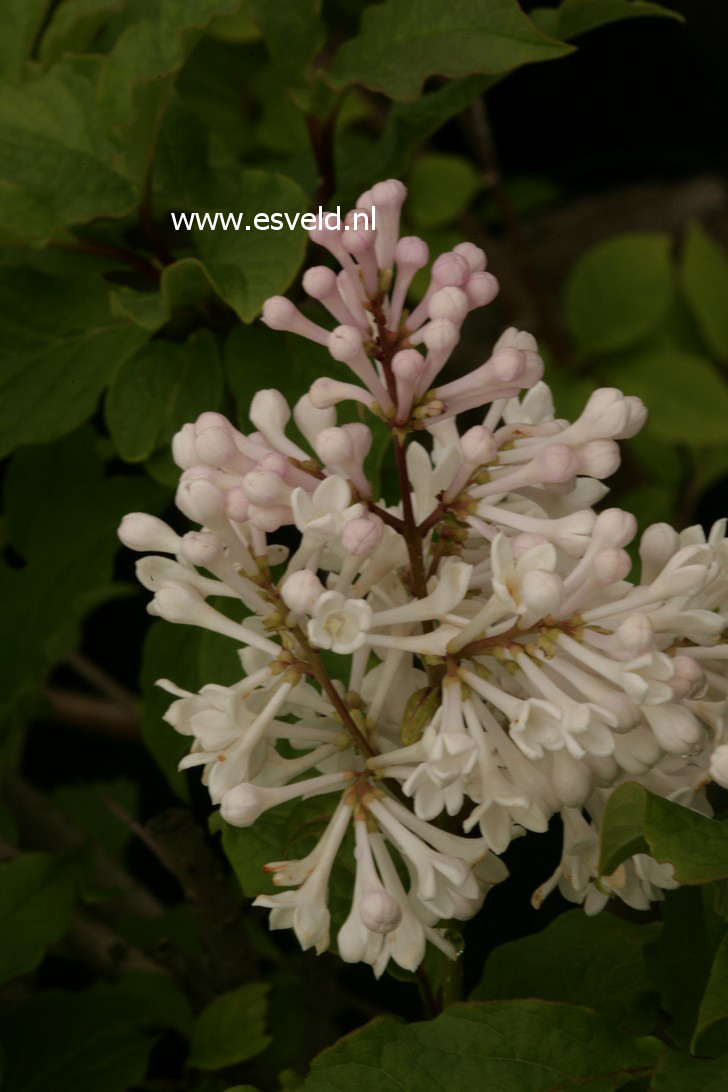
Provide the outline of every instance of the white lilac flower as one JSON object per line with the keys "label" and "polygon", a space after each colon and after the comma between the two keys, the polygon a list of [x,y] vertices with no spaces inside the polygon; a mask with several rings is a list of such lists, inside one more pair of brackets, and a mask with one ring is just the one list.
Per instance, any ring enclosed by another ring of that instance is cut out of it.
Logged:
{"label": "white lilac flower", "polygon": [[[609,792],[627,778],[707,815],[707,781],[728,787],[728,643],[728,546],[725,520],[706,533],[655,524],[640,537],[637,574],[625,549],[637,534],[635,517],[614,507],[595,512],[619,463],[618,441],[636,434],[646,418],[643,403],[610,387],[596,390],[574,423],[558,417],[534,337],[510,327],[467,375],[441,378],[471,310],[490,304],[499,290],[481,249],[468,242],[434,258],[424,298],[408,310],[408,288],[431,257],[422,239],[397,236],[405,187],[391,179],[362,194],[356,207],[376,211],[376,232],[347,216],[344,228],[310,233],[341,268],[317,265],[303,275],[303,290],[329,318],[317,323],[283,296],[265,302],[262,321],[311,340],[336,367],[336,379],[322,374],[291,410],[281,391],[261,389],[250,404],[251,432],[241,432],[218,413],[204,413],[173,437],[172,454],[181,471],[176,504],[196,528],[181,536],[155,517],[133,512],[122,521],[119,536],[130,549],[152,554],[138,562],[139,581],[154,594],[148,610],[170,622],[205,627],[237,643],[242,679],[228,688],[212,677],[196,694],[161,680],[175,698],[164,719],[192,742],[181,768],[196,766],[227,824],[266,823],[266,811],[318,796],[329,824],[306,858],[268,863],[274,886],[288,889],[255,901],[271,910],[271,928],[293,928],[303,948],[330,946],[329,881],[338,858],[350,856],[349,824],[353,822],[356,876],[351,907],[335,929],[342,959],[367,962],[379,976],[390,961],[414,971],[430,942],[454,959],[457,953],[437,922],[471,918],[506,871],[498,856],[524,831],[543,832],[557,814],[565,827],[562,861],[533,897],[537,904],[555,887],[594,914],[612,897],[642,909],[675,884],[670,868],[638,853],[607,878],[598,875],[599,825]],[[366,473],[373,432],[361,421],[340,421],[337,406],[349,400],[391,434],[401,487],[397,501],[382,501]],[[483,406],[483,420],[459,434],[458,414]],[[300,539],[292,555],[274,537],[284,526]],[[462,824],[463,835],[447,832],[445,816]],[[286,434],[292,416],[303,443]]]}

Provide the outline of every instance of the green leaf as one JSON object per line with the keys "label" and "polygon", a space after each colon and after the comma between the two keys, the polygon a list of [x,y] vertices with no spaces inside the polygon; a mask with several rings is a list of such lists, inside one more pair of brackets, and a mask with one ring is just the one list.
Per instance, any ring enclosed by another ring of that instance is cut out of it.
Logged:
{"label": "green leaf", "polygon": [[[306,211],[308,202],[301,187],[283,175],[255,169],[242,169],[216,174],[210,185],[198,190],[197,208],[203,211],[245,212],[242,230],[202,229],[195,228],[193,233],[197,250],[213,288],[244,322],[249,323],[258,315],[266,298],[283,292],[289,287],[303,260],[306,247],[306,236],[300,225],[300,215]],[[292,220],[298,214],[297,226],[291,231],[283,219],[281,228],[255,228],[253,214],[271,215],[288,213]]]}
{"label": "green leaf", "polygon": [[590,355],[605,354],[626,348],[642,339],[657,326],[669,308],[673,295],[673,276],[670,258],[671,239],[667,235],[656,233],[631,233],[611,238],[592,248],[576,262],[567,279],[565,290],[565,312],[566,320],[580,352]]}
{"label": "green leaf", "polygon": [[611,875],[622,861],[636,853],[648,852],[659,862],[673,863],[676,879],[682,884],[703,884],[728,876],[728,824],[712,819],[650,793],[636,782],[627,782],[616,789],[608,799],[603,818],[600,869],[601,875]]}
{"label": "green leaf", "polygon": [[446,225],[464,213],[481,186],[481,176],[469,160],[456,155],[440,153],[428,153],[416,159],[409,174],[408,183],[407,215],[415,225],[430,228]]}
{"label": "green leaf", "polygon": [[3,498],[9,536],[17,551],[26,554],[28,537],[40,507],[52,501],[58,492],[58,481],[66,482],[68,489],[101,481],[104,467],[96,449],[97,439],[91,425],[85,424],[76,431],[56,442],[43,445],[29,445],[16,451],[7,465],[3,493]]}
{"label": "green leaf", "polygon": [[496,81],[486,76],[472,76],[454,80],[435,90],[427,92],[414,102],[392,104],[383,130],[376,144],[361,147],[361,142],[351,145],[356,136],[345,133],[337,137],[337,187],[336,202],[350,206],[361,192],[383,178],[402,176],[407,171],[412,154],[447,121],[462,111]]}
{"label": "green leaf", "polygon": [[725,443],[728,421],[728,387],[708,360],[697,355],[674,349],[645,355],[634,355],[618,365],[603,369],[601,373],[608,381],[628,393],[640,396],[649,408],[649,428],[658,438],[669,441],[693,443],[699,446]]}
{"label": "green leaf", "polygon": [[150,91],[161,98],[167,88],[168,81],[180,67],[198,40],[202,31],[215,16],[232,14],[241,6],[241,0],[175,0],[175,4],[161,3],[152,9],[151,17],[132,23],[117,41],[105,64],[99,87],[99,111],[107,127],[112,130],[131,125],[138,113],[149,105],[146,99]]}
{"label": "green leaf", "polygon": [[[102,132],[94,107],[95,86],[100,62],[98,57],[74,57],[61,60],[45,75],[16,87],[6,86],[0,96],[0,178],[29,196],[23,223],[13,225],[15,237],[25,232],[31,241],[41,242],[49,236],[49,224],[81,224],[102,216],[121,217],[133,209],[134,195],[129,184],[111,168],[112,146]],[[9,198],[9,205],[0,204],[0,230],[23,210],[16,196],[3,187],[0,198]]]}
{"label": "green leaf", "polygon": [[728,258],[725,253],[698,223],[694,222],[687,231],[682,256],[682,286],[690,309],[711,352],[723,360],[728,359]]}
{"label": "green leaf", "polygon": [[0,864],[0,928],[6,940],[0,951],[0,981],[28,972],[40,963],[47,948],[61,938],[69,926],[75,902],[76,886],[68,861],[64,857],[48,854],[34,853]]}
{"label": "green leaf", "polygon": [[645,945],[654,942],[661,929],[657,923],[635,925],[606,912],[590,918],[580,908],[561,915],[540,933],[501,945],[489,955],[482,979],[470,995],[471,1000],[483,1000],[534,997],[583,1005],[595,1009],[617,1028],[632,1035],[648,1033],[654,1025],[657,1012],[657,996],[644,968],[643,951]]}
{"label": "green leaf", "polygon": [[22,76],[25,61],[30,51],[37,34],[43,22],[50,0],[5,0],[2,13],[3,25],[0,41],[0,76],[5,80],[15,80]]}
{"label": "green leaf", "polygon": [[114,317],[109,310],[108,291],[103,281],[92,273],[61,278],[22,266],[0,268],[0,455],[6,454],[21,444],[51,441],[70,432],[94,412],[100,394],[121,362],[144,340],[144,333],[128,322]]}
{"label": "green leaf", "polygon": [[444,1089],[496,1089],[500,1092],[533,1092],[587,1088],[595,1092],[607,1092],[625,1069],[648,1067],[652,1058],[588,1010],[574,1006],[531,1000],[454,1004],[433,1021],[406,1025],[390,1018],[380,1018],[340,1040],[316,1059],[303,1086],[304,1092],[440,1092]]}
{"label": "green leaf", "polygon": [[142,461],[176,432],[184,423],[197,417],[202,411],[218,409],[222,393],[222,372],[213,335],[203,331],[185,344],[154,340],[126,360],[118,372],[109,390],[106,401],[106,419],[113,440],[121,456],[128,462]]}
{"label": "green leaf", "polygon": [[591,30],[614,22],[637,17],[669,17],[680,21],[684,21],[680,14],[647,0],[563,0],[558,8],[536,8],[529,14],[532,20],[545,33],[557,38],[569,40]]}
{"label": "green leaf", "polygon": [[24,535],[25,567],[20,569],[0,565],[0,630],[13,634],[13,641],[6,642],[0,664],[0,696],[10,707],[18,697],[35,693],[52,665],[73,648],[78,639],[78,623],[88,609],[110,594],[114,557],[119,546],[115,531],[123,514],[134,509],[159,511],[168,494],[143,477],[123,476],[78,483],[63,491],[56,490],[45,504],[38,505]]}
{"label": "green leaf", "polygon": [[324,44],[326,32],[320,17],[321,0],[286,0],[286,4],[272,4],[267,0],[252,0],[251,6],[254,20],[264,35],[271,61],[283,78],[293,82],[300,82],[312,57]]}
{"label": "green leaf", "polygon": [[98,32],[122,7],[122,0],[65,0],[53,12],[39,44],[38,55],[46,64],[52,64],[65,52],[81,53],[90,45]]}
{"label": "green leaf", "polygon": [[[13,1010],[0,1027],[0,1041],[5,1047],[7,1055],[6,1087],[21,1092],[59,1092],[66,1089],[76,1092],[124,1092],[139,1085],[145,1077],[148,1055],[155,1039],[147,1029],[184,1026],[190,1018],[183,1015],[186,1003],[172,981],[161,975],[136,973],[125,977],[118,985],[98,984],[84,991],[70,992],[51,990],[37,995]],[[42,1046],[39,1050],[38,1028],[43,1028]]]}
{"label": "green leaf", "polygon": [[515,0],[453,0],[445,6],[438,0],[387,0],[364,10],[359,36],[345,43],[335,56],[330,72],[330,78],[335,87],[355,82],[396,99],[411,100],[419,96],[424,80],[431,75],[458,77],[475,73],[498,75],[530,62],[549,60],[569,54],[572,48],[540,33],[521,10]]}
{"label": "green leaf", "polygon": [[689,1055],[670,1050],[663,1053],[657,1064],[650,1085],[650,1092],[723,1092],[728,1084],[728,1056],[713,1060],[694,1058]]}
{"label": "green leaf", "polygon": [[140,684],[143,702],[142,713],[142,736],[147,747],[177,795],[184,800],[189,799],[186,781],[177,770],[178,763],[189,749],[189,738],[178,733],[161,718],[174,698],[156,686],[157,679],[166,678],[193,692],[199,687],[198,661],[199,637],[195,629],[182,625],[171,625],[164,621],[154,621],[148,631],[143,645]]}
{"label": "green leaf", "polygon": [[670,1040],[682,1049],[688,1050],[696,1028],[699,1008],[707,987],[713,962],[725,930],[725,924],[717,918],[709,904],[708,888],[683,887],[668,892],[659,906],[664,927],[656,943],[645,948],[645,962],[648,973],[659,992],[661,1009],[670,1016],[669,1033]]}
{"label": "green leaf", "polygon": [[111,312],[116,316],[128,319],[146,331],[155,332],[168,321],[171,316],[170,309],[164,296],[159,292],[147,292],[124,286],[113,290],[111,294]]}
{"label": "green leaf", "polygon": [[728,1040],[726,1036],[728,1029],[728,934],[725,934],[719,947],[712,965],[706,990],[701,1002],[694,1034],[691,1045],[691,1052],[710,1055],[718,1055],[724,1053],[728,1047]]}
{"label": "green leaf", "polygon": [[248,983],[217,997],[198,1017],[192,1029],[190,1053],[187,1064],[199,1069],[218,1070],[247,1060],[262,1052],[271,1041],[265,1030],[269,986],[262,983]]}

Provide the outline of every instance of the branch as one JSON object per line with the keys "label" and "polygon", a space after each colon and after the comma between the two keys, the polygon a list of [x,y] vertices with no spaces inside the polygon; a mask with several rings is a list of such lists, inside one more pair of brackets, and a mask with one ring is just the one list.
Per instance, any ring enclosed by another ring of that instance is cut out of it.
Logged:
{"label": "branch", "polygon": [[116,802],[109,800],[107,805],[142,841],[179,883],[190,904],[198,925],[201,941],[206,952],[210,977],[217,990],[225,990],[251,978],[254,963],[243,918],[243,903],[227,882],[221,862],[212,850],[189,810],[184,808],[167,809],[142,826],[126,814]]}
{"label": "branch", "polygon": [[140,738],[140,719],[136,712],[132,713],[119,707],[116,703],[82,693],[49,686],[45,688],[45,695],[58,719],[66,723],[90,732],[118,737],[139,742]]}

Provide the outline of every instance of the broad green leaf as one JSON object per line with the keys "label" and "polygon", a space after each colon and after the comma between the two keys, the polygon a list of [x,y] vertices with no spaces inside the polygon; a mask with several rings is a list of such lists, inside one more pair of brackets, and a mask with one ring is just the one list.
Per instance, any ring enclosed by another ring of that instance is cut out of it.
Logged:
{"label": "broad green leaf", "polygon": [[723,250],[707,233],[699,223],[693,223],[687,231],[682,258],[682,285],[690,309],[710,350],[723,360],[728,359],[728,257]]}
{"label": "broad green leaf", "polygon": [[113,315],[130,320],[142,329],[149,332],[154,332],[167,323],[171,316],[171,311],[162,293],[155,291],[147,292],[124,286],[114,289],[111,294],[110,304]]}
{"label": "broad green leaf", "polygon": [[145,478],[126,475],[82,482],[64,491],[57,490],[44,504],[39,504],[26,530],[24,543],[25,565],[22,569],[0,566],[0,631],[13,634],[13,640],[6,642],[0,664],[0,696],[10,706],[19,697],[36,693],[49,668],[77,644],[79,622],[89,608],[110,595],[114,556],[119,546],[115,531],[123,513],[136,509],[159,512],[168,494]]}
{"label": "broad green leaf", "polygon": [[682,21],[683,16],[660,5],[646,0],[563,0],[558,8],[537,8],[530,12],[531,19],[543,32],[557,38],[569,40],[591,30],[610,23],[632,18],[649,16],[668,17]]}
{"label": "broad green leaf", "polygon": [[5,80],[16,80],[22,75],[24,65],[50,4],[50,0],[5,0],[2,13],[3,28],[0,37],[0,76]]}
{"label": "broad green leaf", "polygon": [[706,990],[701,1002],[690,1051],[701,1054],[716,1055],[724,1053],[728,1047],[728,934],[725,934],[719,947],[712,965]]}
{"label": "broad green leaf", "polygon": [[14,182],[0,178],[0,241],[6,244],[14,244],[23,243],[34,246],[42,246],[54,235],[59,225],[58,219],[50,207],[40,199],[27,192]]}
{"label": "broad green leaf", "polygon": [[626,510],[635,514],[638,520],[638,533],[641,534],[646,528],[654,523],[661,522],[673,523],[675,519],[675,513],[677,498],[677,482],[676,487],[671,490],[663,486],[649,485],[642,485],[626,491],[620,495],[620,505]]}
{"label": "broad green leaf", "polygon": [[[245,212],[244,225],[238,230],[195,228],[193,233],[197,250],[212,285],[221,298],[230,305],[244,322],[249,323],[258,315],[266,297],[283,292],[289,287],[303,260],[307,239],[300,225],[300,215],[306,211],[307,200],[301,188],[285,176],[255,169],[241,169],[240,171],[220,172],[210,182],[210,187],[198,191],[198,208],[202,211]],[[277,222],[282,226],[269,229],[254,227],[253,214],[269,215],[275,213],[296,218],[296,226],[292,231],[284,219]]]}
{"label": "broad green leaf", "polygon": [[61,938],[69,926],[75,902],[76,886],[71,868],[65,858],[49,854],[34,853],[0,864],[0,929],[5,940],[0,951],[0,981],[28,972],[40,963],[47,948]]}
{"label": "broad green leaf", "polygon": [[673,295],[673,274],[670,259],[671,238],[660,233],[631,233],[611,238],[592,248],[578,260],[570,272],[565,287],[565,312],[567,323],[580,352],[589,355],[605,354],[626,348],[638,342],[657,326],[669,308]]}
{"label": "broad green leaf", "polygon": [[283,78],[296,83],[305,78],[308,65],[312,57],[324,45],[326,30],[320,18],[321,0],[286,0],[286,4],[272,4],[267,0],[252,0],[251,6],[254,19],[264,36],[271,60]]}
{"label": "broad green leaf", "polygon": [[464,213],[481,186],[481,176],[469,160],[457,155],[439,153],[429,153],[416,158],[408,177],[407,215],[415,225],[430,228],[448,224]]}
{"label": "broad green leaf", "polygon": [[707,987],[713,962],[725,931],[725,924],[715,914],[710,905],[708,888],[683,887],[668,892],[660,905],[663,928],[656,942],[646,947],[644,953],[647,972],[659,992],[661,1009],[669,1016],[669,1039],[682,1049],[688,1050],[696,1028],[700,1006]]}
{"label": "broad green leaf", "polygon": [[233,14],[241,5],[241,0],[175,0],[174,4],[162,3],[153,7],[148,18],[132,23],[117,41],[105,64],[99,88],[99,111],[106,125],[111,130],[130,125],[139,109],[147,105],[143,100],[151,88],[161,96],[169,79],[180,67],[205,28],[215,16]]}
{"label": "broad green leaf", "polygon": [[20,554],[26,554],[28,535],[36,519],[39,508],[58,495],[58,481],[66,482],[66,489],[101,481],[105,467],[97,452],[97,438],[90,424],[85,425],[57,442],[43,445],[28,445],[15,452],[7,466],[3,491],[3,501],[10,540]]}
{"label": "broad green leaf", "polygon": [[572,48],[542,34],[523,13],[515,0],[453,0],[445,6],[438,0],[387,0],[364,10],[359,36],[342,45],[335,57],[329,74],[335,87],[355,82],[396,99],[413,100],[419,95],[424,81],[431,75],[458,77],[477,73],[497,76],[529,62],[549,60],[568,54]]}
{"label": "broad green leaf", "polygon": [[197,258],[184,258],[167,266],[162,273],[160,285],[162,297],[169,311],[195,306],[205,307],[208,302],[217,298],[209,277],[203,264]]}
{"label": "broad green leaf", "polygon": [[94,412],[100,394],[124,359],[144,340],[144,333],[127,321],[112,316],[109,307],[107,286],[94,272],[62,278],[21,266],[0,268],[0,455],[6,454],[21,444],[45,442],[67,434]]}
{"label": "broad green leaf", "polygon": [[218,409],[222,391],[222,372],[214,339],[209,333],[203,332],[184,344],[154,340],[145,345],[138,353],[128,358],[119,370],[109,390],[106,401],[106,419],[112,437],[120,454],[126,461],[133,462],[144,460],[161,444],[167,441],[185,423],[196,418],[202,411]]}
{"label": "broad green leaf", "polygon": [[53,63],[65,52],[82,52],[91,44],[96,34],[122,6],[123,0],[64,0],[54,11],[40,41],[38,52],[39,57],[47,64]]}
{"label": "broad green leaf", "polygon": [[154,621],[147,632],[142,651],[142,664],[140,682],[143,702],[142,713],[142,734],[145,744],[164,774],[175,793],[184,800],[189,799],[186,781],[177,770],[178,763],[190,748],[190,738],[178,733],[162,718],[174,698],[155,684],[159,678],[167,678],[183,688],[196,691],[199,685],[198,661],[199,639],[198,631],[189,626],[169,624],[165,621]]}
{"label": "broad green leaf", "polygon": [[355,137],[345,133],[338,138],[336,150],[337,166],[337,202],[351,206],[360,193],[382,178],[403,176],[408,168],[412,154],[448,120],[458,114],[487,89],[495,80],[488,77],[476,75],[448,82],[443,86],[424,94],[414,102],[392,104],[382,133],[375,144],[362,147],[351,143]]}
{"label": "broad green leaf", "polygon": [[664,1052],[658,1061],[650,1083],[650,1092],[724,1092],[728,1084],[728,1056],[713,1060],[692,1057],[688,1054],[670,1050]]}
{"label": "broad green leaf", "polygon": [[640,355],[632,355],[620,365],[611,365],[600,372],[608,382],[631,394],[640,396],[648,407],[650,429],[659,438],[667,441],[693,443],[699,446],[725,443],[728,436],[728,386],[708,360],[700,356],[676,350]]}
{"label": "broad green leaf", "polygon": [[190,1054],[187,1063],[196,1068],[206,1070],[218,1070],[247,1060],[262,1052],[271,1041],[266,1032],[266,1015],[269,986],[262,983],[249,983],[218,996],[199,1016],[192,1029]]}
{"label": "broad green leaf", "polygon": [[[102,132],[94,107],[94,92],[100,62],[98,57],[74,57],[62,60],[43,76],[15,87],[6,86],[0,96],[0,179],[28,195],[26,212],[28,239],[42,242],[42,218],[60,224],[81,224],[102,216],[121,217],[134,207],[134,195],[129,184],[111,168],[112,147]],[[0,196],[9,200],[9,206],[0,205],[0,231],[11,215],[17,216],[22,210],[18,197],[4,187]],[[27,229],[25,220],[14,225],[15,237]]]}
{"label": "broad green leaf", "polygon": [[328,368],[329,361],[321,360],[317,368],[315,353],[311,353],[301,339],[283,332],[273,331],[261,324],[248,327],[237,326],[225,342],[224,357],[226,378],[235,400],[237,420],[244,432],[250,429],[248,413],[254,395],[261,386],[261,377],[265,376],[265,386],[284,388],[291,406],[307,391],[315,379],[323,373],[322,364]]}
{"label": "broad green leaf", "polygon": [[631,1035],[646,1034],[654,1025],[657,1012],[657,996],[644,968],[643,951],[645,945],[654,942],[661,929],[657,923],[635,925],[606,912],[591,918],[578,908],[561,915],[540,933],[501,945],[489,955],[482,979],[470,995],[471,1000],[484,1000],[534,997],[583,1005],[595,1009],[617,1028]]}
{"label": "broad green leaf", "polygon": [[[165,976],[136,973],[125,977],[118,985],[98,984],[84,991],[68,992],[51,990],[38,994],[13,1010],[0,1027],[0,1041],[5,1047],[7,1058],[6,1088],[26,1092],[125,1092],[139,1085],[145,1077],[148,1056],[155,1039],[148,1029],[171,1027],[184,1028],[190,1020],[184,999],[172,981]],[[43,1028],[40,1050],[38,1028]]]}
{"label": "broad green leaf", "polygon": [[705,816],[655,795],[634,782],[627,782],[616,789],[608,799],[602,822],[602,843],[600,869],[601,875],[611,875],[623,860],[638,852],[648,852],[659,862],[673,863],[676,879],[682,884],[703,884],[728,876],[728,824]]}
{"label": "broad green leaf", "polygon": [[390,1018],[380,1018],[347,1036],[317,1057],[303,1086],[304,1092],[440,1092],[444,1089],[492,1089],[501,1092],[544,1092],[588,1087],[593,1092],[607,1092],[623,1071],[650,1067],[652,1058],[592,1012],[579,1007],[535,1000],[456,1004],[432,1021],[406,1025]]}

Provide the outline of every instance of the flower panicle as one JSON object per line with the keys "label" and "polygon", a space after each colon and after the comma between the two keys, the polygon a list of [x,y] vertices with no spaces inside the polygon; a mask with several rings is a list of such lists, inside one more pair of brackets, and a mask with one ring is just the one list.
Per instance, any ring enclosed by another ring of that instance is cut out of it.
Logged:
{"label": "flower panicle", "polygon": [[[563,860],[533,895],[537,906],[553,888],[594,914],[613,896],[642,909],[676,884],[670,868],[638,853],[608,878],[598,875],[599,828],[608,794],[626,779],[706,813],[705,784],[727,785],[728,547],[723,520],[709,533],[654,524],[640,536],[638,576],[627,549],[638,533],[632,514],[598,505],[619,462],[619,442],[636,434],[647,416],[642,401],[610,387],[596,390],[574,423],[557,418],[534,337],[512,328],[502,334],[485,360],[464,376],[444,375],[470,310],[491,304],[499,289],[480,247],[465,242],[433,260],[424,296],[410,308],[411,282],[431,258],[424,240],[399,234],[405,187],[391,179],[362,194],[356,208],[376,211],[376,232],[350,215],[340,229],[311,232],[332,263],[309,268],[302,285],[318,314],[275,296],[263,305],[264,323],[312,340],[351,378],[319,377],[292,408],[276,389],[259,390],[250,405],[251,432],[241,432],[219,413],[204,413],[174,436],[171,450],[181,473],[175,503],[196,528],[181,535],[153,516],[133,512],[118,530],[124,544],[140,553],[138,579],[153,595],[150,614],[224,634],[240,649],[241,679],[229,687],[211,681],[195,693],[160,679],[174,699],[164,718],[191,742],[180,768],[201,767],[202,780],[227,823],[246,828],[280,805],[320,798],[326,829],[307,857],[267,865],[277,891],[255,901],[270,909],[270,928],[292,928],[303,948],[325,951],[333,941],[327,891],[338,856],[353,857],[355,879],[349,915],[336,925],[335,943],[343,960],[368,962],[379,976],[390,961],[414,971],[431,942],[453,959],[458,953],[439,922],[470,919],[506,872],[500,858],[516,836],[544,831],[556,813],[564,820]],[[340,422],[337,406],[349,400],[386,424],[392,434],[402,489],[397,504],[381,500],[366,471],[373,435],[364,421]],[[458,415],[481,408],[483,421],[459,432]]]}

